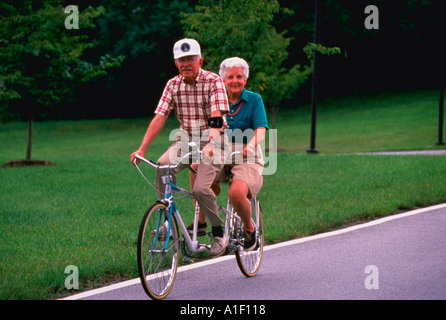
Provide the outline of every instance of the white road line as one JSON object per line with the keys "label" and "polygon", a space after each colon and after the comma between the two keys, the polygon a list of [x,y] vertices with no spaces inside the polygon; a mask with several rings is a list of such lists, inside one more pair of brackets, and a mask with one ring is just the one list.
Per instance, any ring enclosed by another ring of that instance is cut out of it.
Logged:
{"label": "white road line", "polygon": [[446,203],[442,204],[424,208],[418,209],[399,214],[397,214],[381,218],[365,223],[329,232],[319,234],[302,238],[292,240],[264,247],[264,251],[287,246],[301,243],[318,239],[337,235],[353,231],[360,229],[369,227],[384,223],[390,221],[414,215],[422,213],[439,209],[446,208]]}
{"label": "white road line", "polygon": [[[439,209],[446,208],[446,203],[438,205],[414,210],[399,214],[389,216],[375,220],[362,224],[360,224],[342,229],[306,237],[266,246],[264,247],[264,251],[267,251],[288,246],[337,235],[373,226],[394,220],[422,213]],[[76,300],[92,296],[130,286],[141,283],[139,278],[136,278],[115,284],[66,297],[60,300]],[[184,266],[178,268],[177,272],[181,272],[198,268],[210,265],[235,258],[235,255],[229,255]]]}

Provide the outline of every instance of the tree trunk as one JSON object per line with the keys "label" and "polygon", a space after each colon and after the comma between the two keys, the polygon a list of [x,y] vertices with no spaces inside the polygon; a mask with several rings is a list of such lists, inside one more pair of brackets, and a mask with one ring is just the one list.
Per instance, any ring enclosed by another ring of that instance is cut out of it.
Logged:
{"label": "tree trunk", "polygon": [[31,116],[30,116],[28,122],[28,138],[26,154],[26,160],[31,160],[32,141],[33,121],[33,117]]}
{"label": "tree trunk", "polygon": [[278,110],[278,109],[275,104],[274,102],[272,105],[271,111],[272,111],[271,113],[272,123],[271,125],[272,129],[275,129],[276,121],[276,117]]}
{"label": "tree trunk", "polygon": [[271,155],[271,152],[277,153],[279,151],[278,148],[277,139],[276,124],[276,120],[277,114],[279,110],[279,106],[278,108],[275,103],[272,104],[271,113],[271,126],[269,126],[269,128],[274,130],[268,130],[269,132],[269,141],[268,150]]}

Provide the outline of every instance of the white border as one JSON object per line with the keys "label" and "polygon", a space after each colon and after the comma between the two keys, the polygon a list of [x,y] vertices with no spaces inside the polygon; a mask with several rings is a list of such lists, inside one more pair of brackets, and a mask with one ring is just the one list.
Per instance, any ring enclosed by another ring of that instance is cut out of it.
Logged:
{"label": "white border", "polygon": [[[271,245],[265,246],[264,251],[280,248],[288,246],[337,235],[373,226],[394,220],[422,213],[439,209],[446,208],[446,203],[438,205],[414,210],[399,214],[389,216],[361,224],[333,231],[297,239]],[[100,294],[141,283],[139,278],[136,278],[115,284],[69,296],[59,300],[76,300]],[[198,268],[210,265],[235,258],[233,255],[229,255],[196,263],[189,265],[179,267],[177,272],[181,272]]]}

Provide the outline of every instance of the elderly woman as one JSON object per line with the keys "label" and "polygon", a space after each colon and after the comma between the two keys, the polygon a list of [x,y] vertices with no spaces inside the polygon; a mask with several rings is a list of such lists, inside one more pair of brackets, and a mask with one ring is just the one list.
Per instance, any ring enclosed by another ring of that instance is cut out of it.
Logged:
{"label": "elderly woman", "polygon": [[[230,110],[226,117],[229,128],[228,135],[229,140],[232,144],[234,150],[243,151],[243,163],[233,164],[232,171],[233,177],[228,196],[235,210],[239,215],[244,223],[245,239],[245,250],[251,250],[256,247],[255,228],[251,220],[251,204],[249,199],[255,197],[262,187],[263,181],[262,173],[264,164],[262,150],[260,144],[264,139],[268,124],[264,105],[260,95],[245,89],[246,84],[249,76],[249,66],[245,60],[237,57],[225,59],[221,64],[219,73],[224,82],[228,96]],[[206,223],[204,215],[200,214],[198,230],[203,231],[207,229]],[[193,225],[188,228],[192,229]]]}

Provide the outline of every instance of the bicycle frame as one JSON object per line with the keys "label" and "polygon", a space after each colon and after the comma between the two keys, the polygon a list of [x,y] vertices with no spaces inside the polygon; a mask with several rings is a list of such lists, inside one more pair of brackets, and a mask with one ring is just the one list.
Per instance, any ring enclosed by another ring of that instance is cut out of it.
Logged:
{"label": "bicycle frame", "polygon": [[[171,219],[172,215],[174,216],[180,228],[187,245],[190,251],[194,253],[209,250],[207,246],[200,244],[197,238],[197,229],[194,224],[194,230],[192,238],[191,238],[183,221],[176,205],[173,200],[173,196],[171,190],[178,191],[187,196],[193,199],[193,197],[191,193],[173,184],[171,178],[168,185],[166,183],[165,194],[165,198],[162,200],[168,201],[169,215],[169,223],[168,230],[170,235]],[[196,212],[194,220],[198,218],[198,212]]]}
{"label": "bicycle frame", "polygon": [[[189,198],[194,199],[192,193],[173,184],[173,180],[171,175],[171,171],[179,167],[184,160],[198,152],[197,150],[192,148],[192,151],[187,154],[180,160],[178,164],[173,166],[169,165],[161,166],[150,161],[138,155],[134,156],[138,159],[148,164],[156,169],[167,169],[166,175],[161,177],[161,181],[165,184],[164,197],[163,199],[159,201],[165,204],[169,210],[169,214],[167,230],[167,238],[164,250],[167,251],[169,246],[170,236],[170,232],[172,224],[172,216],[174,216],[180,228],[189,250],[194,253],[210,250],[208,245],[200,243],[197,239],[197,226],[199,209],[197,204],[195,208],[194,225],[192,239],[182,219],[178,209],[174,201],[174,197],[172,191],[177,191]],[[232,218],[241,219],[233,211],[228,199],[228,209],[218,205],[218,210],[225,214],[225,234],[229,239],[229,233],[233,228]],[[136,163],[135,164],[139,172],[150,185],[150,183],[140,169]],[[158,237],[158,231],[162,221],[158,221],[158,227],[155,239]],[[230,157],[238,153],[239,152],[233,152]],[[231,243],[232,247],[235,243]]]}
{"label": "bicycle frame", "polygon": [[[167,238],[165,250],[169,247],[169,241],[172,215],[174,216],[180,228],[187,246],[192,253],[202,252],[210,249],[208,245],[200,243],[197,239],[197,227],[199,208],[197,203],[194,216],[194,227],[191,238],[177,207],[173,199],[174,197],[171,190],[177,191],[190,198],[193,199],[193,195],[188,191],[173,184],[171,176],[163,176],[170,179],[169,180],[165,187],[165,194],[164,199],[160,200],[166,204],[169,210],[168,231],[168,238]],[[233,226],[234,224],[232,219],[240,220],[240,217],[234,213],[229,201],[228,199],[227,209],[219,205],[217,209],[225,214],[225,228],[224,228],[226,237],[230,238],[228,233],[233,232]],[[238,243],[235,245],[239,246],[242,244]],[[234,242],[230,244],[234,246]]]}
{"label": "bicycle frame", "polygon": [[[137,252],[137,264],[141,283],[146,293],[153,299],[159,300],[165,298],[171,290],[176,277],[180,250],[184,259],[188,260],[193,257],[195,253],[210,250],[210,246],[197,240],[199,207],[197,203],[195,208],[194,225],[192,235],[188,232],[174,200],[176,191],[193,200],[193,193],[179,187],[173,183],[172,171],[179,167],[185,158],[199,154],[195,145],[190,146],[192,151],[183,157],[177,165],[159,165],[137,155],[135,157],[156,169],[164,170],[161,182],[164,186],[164,193],[151,184],[140,169],[136,160],[134,164],[146,182],[160,194],[162,199],[153,204],[146,212],[141,223],[138,235]],[[244,250],[245,235],[243,231],[244,227],[241,219],[236,213],[228,199],[227,208],[217,205],[218,211],[224,213],[225,217],[224,233],[228,240],[227,253],[234,252],[238,267],[245,277],[252,277],[256,275],[259,269],[263,254],[263,224],[261,215],[262,211],[257,197],[251,199],[254,216],[250,216],[256,226],[257,246],[249,251]]]}

